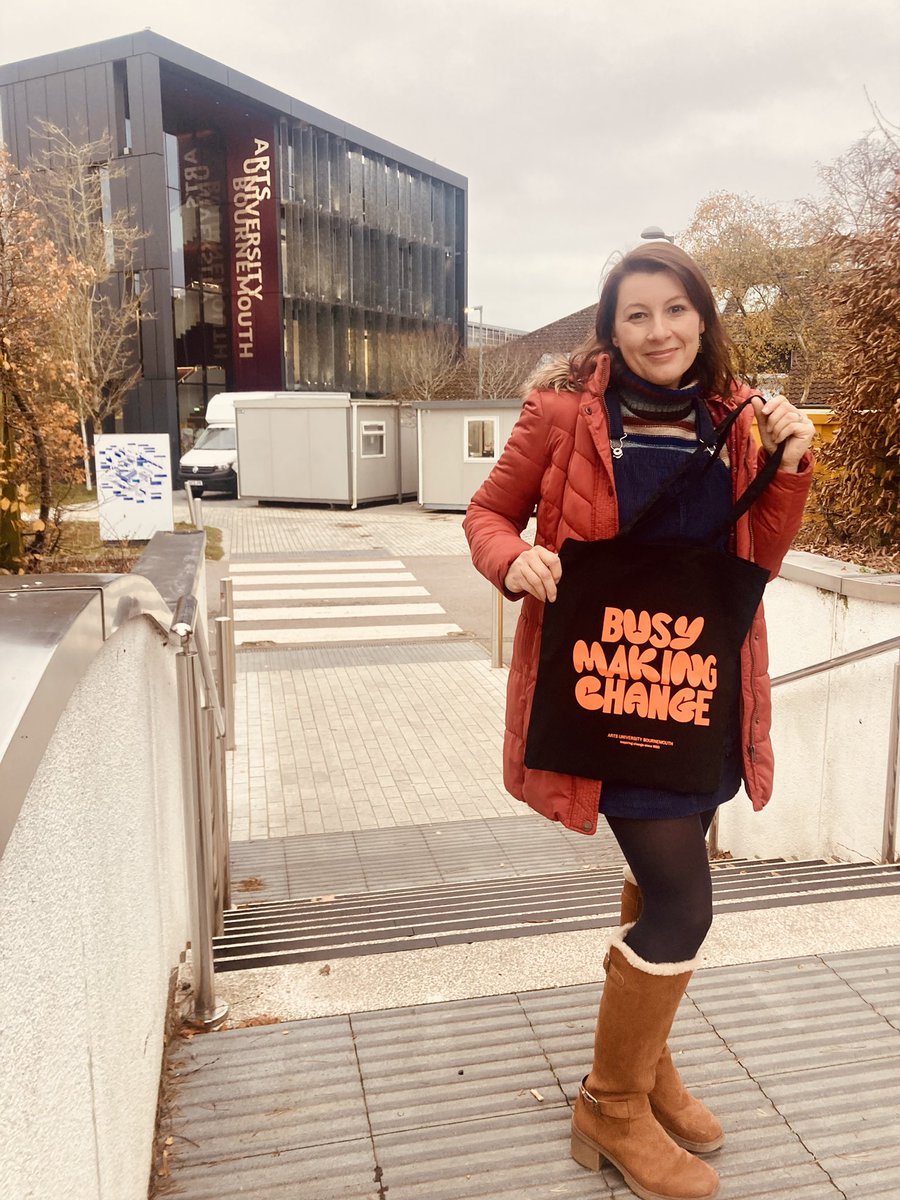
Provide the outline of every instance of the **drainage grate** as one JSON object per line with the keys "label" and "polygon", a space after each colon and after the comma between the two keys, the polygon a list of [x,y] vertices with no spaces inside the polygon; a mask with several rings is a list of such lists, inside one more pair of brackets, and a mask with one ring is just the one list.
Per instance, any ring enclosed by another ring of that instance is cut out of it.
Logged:
{"label": "drainage grate", "polygon": [[[397,890],[359,895],[325,896],[310,900],[252,905],[225,913],[225,934],[214,941],[215,969],[223,971],[370,954],[378,954],[461,943],[601,928],[616,923],[622,882],[618,868]],[[734,860],[712,865],[716,911],[724,913],[900,893],[900,866],[869,863],[843,863]]]}

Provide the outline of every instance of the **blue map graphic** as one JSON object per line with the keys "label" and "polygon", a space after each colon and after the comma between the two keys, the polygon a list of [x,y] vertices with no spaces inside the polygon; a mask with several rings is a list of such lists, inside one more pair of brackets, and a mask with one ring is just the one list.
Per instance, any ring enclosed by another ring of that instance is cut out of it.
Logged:
{"label": "blue map graphic", "polygon": [[162,500],[163,486],[168,477],[168,465],[166,455],[147,442],[136,441],[131,443],[104,446],[98,454],[99,485],[103,493],[110,494],[123,501],[141,504],[154,500]]}

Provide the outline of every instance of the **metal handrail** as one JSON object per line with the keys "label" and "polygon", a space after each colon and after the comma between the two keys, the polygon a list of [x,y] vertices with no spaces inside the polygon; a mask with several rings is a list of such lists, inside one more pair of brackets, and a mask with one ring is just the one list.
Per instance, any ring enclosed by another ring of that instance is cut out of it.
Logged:
{"label": "metal handrail", "polygon": [[816,675],[847,664],[864,660],[895,648],[900,649],[900,635],[820,662],[774,678],[770,681],[773,687]]}
{"label": "metal handrail", "polygon": [[202,621],[197,620],[198,599],[190,594],[181,597],[177,603],[171,627],[171,633],[184,641],[184,637],[192,637],[197,647],[208,702],[213,710],[217,735],[224,738],[226,732],[226,719],[220,702],[219,691],[215,678]]}
{"label": "metal handrail", "polygon": [[209,1029],[218,1025],[227,1017],[228,1004],[216,1003],[212,938],[222,931],[223,910],[228,901],[227,839],[225,832],[227,815],[225,757],[226,725],[212,668],[196,596],[188,593],[177,601],[170,634],[182,642],[176,659],[182,752],[182,772],[187,836],[194,869],[191,875],[191,941],[193,981],[193,1022]]}

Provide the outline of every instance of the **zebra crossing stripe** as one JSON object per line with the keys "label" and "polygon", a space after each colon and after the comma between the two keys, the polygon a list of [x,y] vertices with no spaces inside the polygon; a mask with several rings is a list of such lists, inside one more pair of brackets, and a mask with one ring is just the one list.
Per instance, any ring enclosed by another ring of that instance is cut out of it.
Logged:
{"label": "zebra crossing stripe", "polygon": [[252,586],[286,584],[290,583],[300,586],[308,584],[345,583],[349,586],[355,586],[357,582],[364,583],[389,582],[415,582],[415,576],[411,573],[403,571],[385,572],[361,572],[350,577],[345,573],[326,571],[320,573],[305,575],[301,582],[296,575],[279,573],[262,573],[234,581],[235,596],[240,595],[243,588]]}
{"label": "zebra crossing stripe", "polygon": [[230,564],[229,572],[231,576],[264,572],[319,572],[324,569],[353,571],[377,571],[405,569],[404,564],[398,560],[374,560],[368,561],[354,560],[342,561],[318,561],[286,562],[257,561]]}
{"label": "zebra crossing stripe", "polygon": [[247,645],[273,643],[282,644],[309,644],[319,642],[353,642],[385,640],[412,640],[441,637],[463,633],[459,626],[451,623],[441,624],[422,623],[406,625],[385,625],[350,627],[323,627],[307,629],[285,628],[235,630],[235,640],[238,645]]}
{"label": "zebra crossing stripe", "polygon": [[235,620],[237,625],[270,621],[322,620],[347,619],[375,617],[418,616],[444,614],[445,610],[438,602],[431,603],[304,606],[269,607],[245,609],[235,607]]}

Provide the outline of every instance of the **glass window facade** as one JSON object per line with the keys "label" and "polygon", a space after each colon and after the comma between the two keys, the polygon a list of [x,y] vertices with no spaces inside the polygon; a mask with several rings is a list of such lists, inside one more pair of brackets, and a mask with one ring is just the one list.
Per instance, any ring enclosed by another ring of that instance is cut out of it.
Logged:
{"label": "glass window facade", "polygon": [[465,191],[307,124],[283,120],[279,126],[279,157],[281,192],[281,243],[285,317],[286,386],[290,388],[348,390],[357,395],[387,394],[399,386],[398,358],[403,337],[411,332],[442,330],[457,336],[464,326],[465,284]]}

